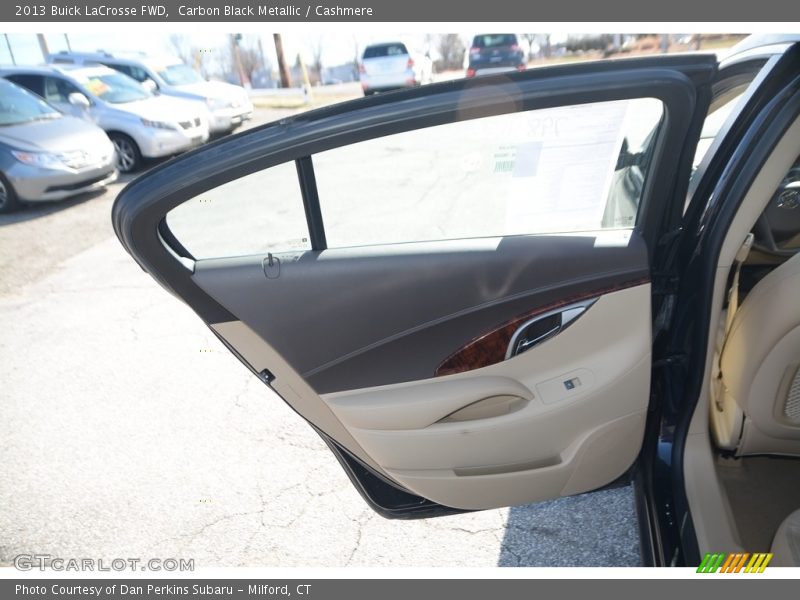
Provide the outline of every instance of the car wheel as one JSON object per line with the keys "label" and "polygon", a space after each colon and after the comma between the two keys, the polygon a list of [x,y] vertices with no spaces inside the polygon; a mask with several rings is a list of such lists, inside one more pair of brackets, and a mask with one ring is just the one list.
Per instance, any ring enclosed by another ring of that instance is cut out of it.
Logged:
{"label": "car wheel", "polygon": [[121,173],[129,173],[138,169],[141,165],[142,159],[140,151],[134,140],[125,134],[115,132],[108,135],[114,145],[116,152],[117,167]]}
{"label": "car wheel", "polygon": [[0,213],[8,213],[17,209],[19,205],[19,201],[15,191],[8,180],[0,173]]}

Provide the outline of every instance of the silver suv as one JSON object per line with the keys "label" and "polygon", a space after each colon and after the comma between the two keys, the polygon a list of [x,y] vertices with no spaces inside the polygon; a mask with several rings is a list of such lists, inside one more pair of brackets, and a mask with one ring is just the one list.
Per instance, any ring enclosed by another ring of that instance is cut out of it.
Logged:
{"label": "silver suv", "polygon": [[121,72],[144,85],[154,92],[187,100],[193,100],[202,104],[207,111],[207,119],[212,134],[230,133],[252,117],[253,107],[244,88],[223,82],[207,81],[196,71],[174,56],[150,56],[140,52],[122,53],[97,52],[93,53],[63,51],[49,56],[48,61],[53,64],[63,64],[84,65],[101,64]]}
{"label": "silver suv", "polygon": [[34,92],[64,113],[79,117],[99,125],[108,135],[116,147],[119,170],[125,172],[135,171],[140,167],[143,157],[152,158],[174,155],[199,145],[208,139],[209,131],[204,112],[194,103],[163,96],[155,96],[134,80],[114,70],[98,65],[91,67],[58,68],[54,67],[12,67],[0,69],[0,76]]}

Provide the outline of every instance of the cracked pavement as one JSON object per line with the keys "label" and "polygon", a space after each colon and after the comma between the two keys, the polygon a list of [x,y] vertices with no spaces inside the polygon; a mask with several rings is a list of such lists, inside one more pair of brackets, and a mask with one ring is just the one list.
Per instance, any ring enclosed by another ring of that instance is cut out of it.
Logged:
{"label": "cracked pavement", "polygon": [[410,522],[385,520],[367,507],[316,433],[230,354],[196,316],[139,269],[117,242],[110,225],[110,207],[120,183],[104,194],[32,209],[0,219],[0,534],[0,565],[9,565],[17,553],[41,553],[64,557],[173,557],[194,558],[198,567],[253,566],[499,566],[636,565],[640,562],[635,512],[630,488],[615,489],[533,505]]}

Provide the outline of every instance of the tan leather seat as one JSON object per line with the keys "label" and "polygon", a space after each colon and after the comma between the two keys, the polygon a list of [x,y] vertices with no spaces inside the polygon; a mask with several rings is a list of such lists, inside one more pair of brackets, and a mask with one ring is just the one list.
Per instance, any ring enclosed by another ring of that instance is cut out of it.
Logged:
{"label": "tan leather seat", "polygon": [[800,510],[797,510],[784,520],[777,531],[772,544],[771,551],[774,555],[770,564],[772,566],[779,566],[796,567],[800,566]]}
{"label": "tan leather seat", "polygon": [[751,290],[735,314],[722,347],[719,364],[720,375],[712,390],[711,422],[713,434],[718,447],[735,451],[736,455],[769,454],[800,455],[800,253],[772,271]]}

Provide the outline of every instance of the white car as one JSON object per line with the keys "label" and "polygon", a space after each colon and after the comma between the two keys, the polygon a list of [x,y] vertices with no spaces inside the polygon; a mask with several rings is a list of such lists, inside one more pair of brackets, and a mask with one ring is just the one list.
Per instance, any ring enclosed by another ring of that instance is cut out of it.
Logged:
{"label": "white car", "polygon": [[430,58],[423,54],[410,51],[404,42],[390,42],[371,44],[365,48],[359,67],[360,79],[364,94],[368,95],[377,92],[410,87],[415,87],[432,81],[432,62]]}
{"label": "white car", "polygon": [[174,56],[150,56],[140,53],[113,53],[103,52],[91,53],[69,52],[64,51],[49,56],[49,62],[56,64],[71,64],[82,65],[101,64],[121,72],[141,83],[156,93],[196,101],[206,108],[211,134],[226,134],[239,127],[246,121],[252,118],[253,107],[245,89],[239,86],[217,81],[207,81],[196,71]]}
{"label": "white car", "polygon": [[204,112],[197,104],[163,96],[156,96],[132,79],[117,71],[103,66],[62,68],[52,67],[14,67],[0,70],[1,76],[36,93],[61,111],[93,122],[105,130],[116,149],[119,170],[123,172],[135,171],[141,166],[142,158],[154,158],[174,155],[200,145],[209,138],[209,126]]}

